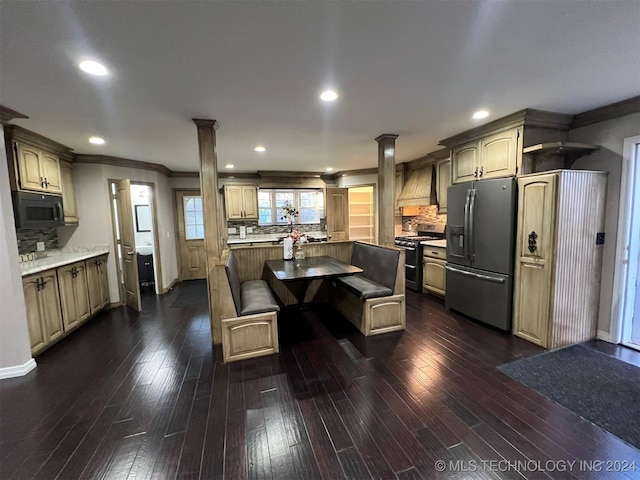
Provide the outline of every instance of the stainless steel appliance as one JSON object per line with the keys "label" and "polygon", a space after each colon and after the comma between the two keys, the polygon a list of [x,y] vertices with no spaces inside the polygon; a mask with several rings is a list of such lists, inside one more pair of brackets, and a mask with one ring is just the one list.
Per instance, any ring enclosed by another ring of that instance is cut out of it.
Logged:
{"label": "stainless steel appliance", "polygon": [[446,306],[478,320],[504,330],[511,330],[515,232],[516,228],[516,205],[517,185],[514,177],[477,181],[454,185],[448,187],[447,260],[446,293],[445,302]]}
{"label": "stainless steel appliance", "polygon": [[51,228],[63,225],[63,217],[62,196],[13,191],[12,196],[16,228],[21,229],[38,229]]}
{"label": "stainless steel appliance", "polygon": [[405,283],[406,287],[418,292],[422,292],[423,276],[422,263],[423,249],[420,242],[427,240],[445,239],[445,224],[419,224],[416,233],[408,232],[404,235],[395,237],[395,246],[405,249]]}

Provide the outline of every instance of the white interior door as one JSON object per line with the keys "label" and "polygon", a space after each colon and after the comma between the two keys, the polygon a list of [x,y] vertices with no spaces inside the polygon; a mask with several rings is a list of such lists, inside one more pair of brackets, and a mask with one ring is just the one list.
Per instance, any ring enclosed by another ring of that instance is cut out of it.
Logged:
{"label": "white interior door", "polygon": [[118,227],[120,234],[120,240],[122,255],[122,263],[124,290],[124,303],[137,311],[141,311],[141,303],[136,251],[132,201],[130,180],[127,179],[116,182],[116,196]]}

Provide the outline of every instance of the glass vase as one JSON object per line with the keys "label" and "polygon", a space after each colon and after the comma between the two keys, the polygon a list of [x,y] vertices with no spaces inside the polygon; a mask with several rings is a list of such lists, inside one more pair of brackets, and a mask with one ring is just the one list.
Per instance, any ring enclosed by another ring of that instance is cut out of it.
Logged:
{"label": "glass vase", "polygon": [[295,255],[295,259],[297,260],[301,260],[305,259],[305,253],[302,247],[302,244],[300,243],[299,242],[296,246]]}

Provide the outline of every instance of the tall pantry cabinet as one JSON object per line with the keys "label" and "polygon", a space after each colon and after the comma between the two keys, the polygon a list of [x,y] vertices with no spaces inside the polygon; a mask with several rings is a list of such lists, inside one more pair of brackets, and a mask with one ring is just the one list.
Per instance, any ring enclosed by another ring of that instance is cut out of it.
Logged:
{"label": "tall pantry cabinet", "polygon": [[555,349],[594,338],[596,334],[600,289],[607,173],[573,170],[557,170],[542,173],[522,176],[518,180],[519,193],[514,304],[513,334],[549,349]]}

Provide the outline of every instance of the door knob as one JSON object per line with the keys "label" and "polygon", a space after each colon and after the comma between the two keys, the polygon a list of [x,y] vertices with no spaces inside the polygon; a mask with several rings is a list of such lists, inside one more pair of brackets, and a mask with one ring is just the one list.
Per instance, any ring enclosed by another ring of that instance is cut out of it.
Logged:
{"label": "door knob", "polygon": [[135,251],[130,251],[126,253],[128,254],[126,255],[131,256],[135,254]]}

